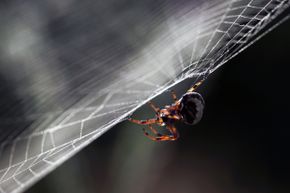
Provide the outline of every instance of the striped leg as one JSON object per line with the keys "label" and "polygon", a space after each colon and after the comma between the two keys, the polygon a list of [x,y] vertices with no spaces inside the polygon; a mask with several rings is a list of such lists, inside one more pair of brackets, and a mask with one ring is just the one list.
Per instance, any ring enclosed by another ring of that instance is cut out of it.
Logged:
{"label": "striped leg", "polygon": [[130,118],[128,120],[134,123],[141,125],[147,125],[156,123],[158,121],[156,119],[152,119],[142,120],[138,120]]}
{"label": "striped leg", "polygon": [[145,135],[149,138],[154,141],[173,141],[177,139],[178,139],[179,135],[178,131],[177,130],[174,126],[167,126],[167,128],[171,134],[172,135],[162,135],[155,130],[150,124],[149,126],[150,130],[156,135],[158,136],[153,136],[148,133],[144,128],[143,130]]}
{"label": "striped leg", "polygon": [[204,79],[200,81],[193,85],[187,92],[187,93],[192,92],[193,92],[203,83]]}

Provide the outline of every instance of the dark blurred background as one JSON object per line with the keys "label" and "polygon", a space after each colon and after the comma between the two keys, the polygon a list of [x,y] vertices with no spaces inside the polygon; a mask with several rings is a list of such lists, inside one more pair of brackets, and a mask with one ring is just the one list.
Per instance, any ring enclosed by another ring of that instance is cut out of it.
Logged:
{"label": "dark blurred background", "polygon": [[[116,126],[43,179],[26,192],[32,193],[73,193],[82,192],[91,193],[95,192],[102,193],[174,193],[178,192],[187,193],[199,192],[208,193],[246,193],[283,193],[290,192],[290,171],[289,160],[290,134],[289,130],[290,100],[289,87],[290,21],[287,21],[265,37],[230,61],[211,75],[199,90],[204,96],[206,103],[206,107],[202,121],[197,126],[187,126],[181,123],[177,125],[181,135],[179,141],[159,143],[150,140],[144,136],[140,127],[126,121]],[[133,117],[143,119],[153,116],[153,112],[145,105]],[[174,87],[180,97],[190,86],[193,80],[188,80]],[[155,103],[162,106],[171,102],[170,94],[167,92],[155,99]]]}

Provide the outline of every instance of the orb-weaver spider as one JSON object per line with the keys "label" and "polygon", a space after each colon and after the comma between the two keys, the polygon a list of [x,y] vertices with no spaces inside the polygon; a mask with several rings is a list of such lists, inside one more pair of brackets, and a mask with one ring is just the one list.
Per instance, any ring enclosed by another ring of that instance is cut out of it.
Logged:
{"label": "orb-weaver spider", "polygon": [[[181,121],[189,125],[193,125],[199,122],[202,117],[204,106],[204,101],[201,95],[195,91],[202,83],[204,79],[195,84],[178,100],[176,95],[174,91],[171,91],[172,97],[175,102],[171,105],[166,105],[165,108],[161,109],[157,107],[151,102],[148,103],[155,112],[156,113],[156,117],[152,119],[142,120],[137,120],[130,118],[128,120],[134,123],[142,125],[148,125],[150,130],[155,134],[155,136],[151,135],[143,128],[144,134],[149,138],[155,141],[173,141],[178,139],[179,135],[178,130],[175,128],[174,123],[176,121]],[[171,134],[165,135],[160,134],[157,130],[153,128],[152,124],[156,124],[160,126],[165,126]]]}

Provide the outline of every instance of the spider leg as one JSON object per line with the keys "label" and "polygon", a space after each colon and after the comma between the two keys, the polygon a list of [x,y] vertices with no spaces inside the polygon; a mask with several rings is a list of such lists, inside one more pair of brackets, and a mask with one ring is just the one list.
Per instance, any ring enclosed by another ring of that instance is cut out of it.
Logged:
{"label": "spider leg", "polygon": [[160,108],[156,107],[150,100],[148,103],[153,110],[157,113],[160,111]]}
{"label": "spider leg", "polygon": [[157,138],[162,136],[163,135],[159,133],[156,131],[157,130],[153,128],[152,125],[149,125],[149,128],[157,137],[151,135],[147,132],[145,128],[143,128],[143,131],[145,135],[151,139],[155,140]]}
{"label": "spider leg", "polygon": [[173,99],[175,103],[178,101],[175,91],[171,90],[171,94]]}
{"label": "spider leg", "polygon": [[147,132],[146,131],[144,128],[143,131],[145,135],[145,136],[154,141],[166,141],[170,140],[170,136],[163,136],[160,134],[162,136],[156,136],[158,137],[151,135]]}
{"label": "spider leg", "polygon": [[178,131],[177,130],[173,125],[165,127],[170,131],[171,135],[162,135],[155,130],[152,126],[153,125],[149,125],[150,130],[155,134],[158,136],[153,136],[148,133],[144,128],[143,130],[145,135],[152,140],[157,141],[173,141],[177,139],[178,139],[179,135]]}
{"label": "spider leg", "polygon": [[155,129],[155,127],[154,129],[152,125],[149,125],[149,129],[156,135],[160,137],[161,136],[163,135],[161,134]]}
{"label": "spider leg", "polygon": [[158,121],[156,119],[152,119],[142,120],[138,120],[130,118],[128,120],[134,123],[141,125],[147,125],[156,123]]}
{"label": "spider leg", "polygon": [[187,93],[192,92],[193,92],[203,83],[204,79],[203,79],[199,81],[190,88],[187,92]]}
{"label": "spider leg", "polygon": [[179,138],[179,133],[175,126],[173,125],[167,125],[166,127],[172,135],[170,137],[172,138],[169,140],[175,140]]}

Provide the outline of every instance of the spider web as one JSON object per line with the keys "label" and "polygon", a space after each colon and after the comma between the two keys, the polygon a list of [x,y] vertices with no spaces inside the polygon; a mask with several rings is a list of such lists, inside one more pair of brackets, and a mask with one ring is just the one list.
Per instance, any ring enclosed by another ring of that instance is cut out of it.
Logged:
{"label": "spider web", "polygon": [[0,143],[0,192],[21,192],[121,121],[149,100],[186,78],[193,77],[197,80],[207,76],[219,67],[287,19],[288,15],[280,15],[290,5],[288,0],[251,0],[167,1],[149,1],[139,2],[128,0],[100,2],[80,1],[44,1],[40,2],[31,0],[24,3],[12,2],[0,5],[1,26],[5,26],[1,32],[0,61],[0,71],[3,84],[1,91]]}

